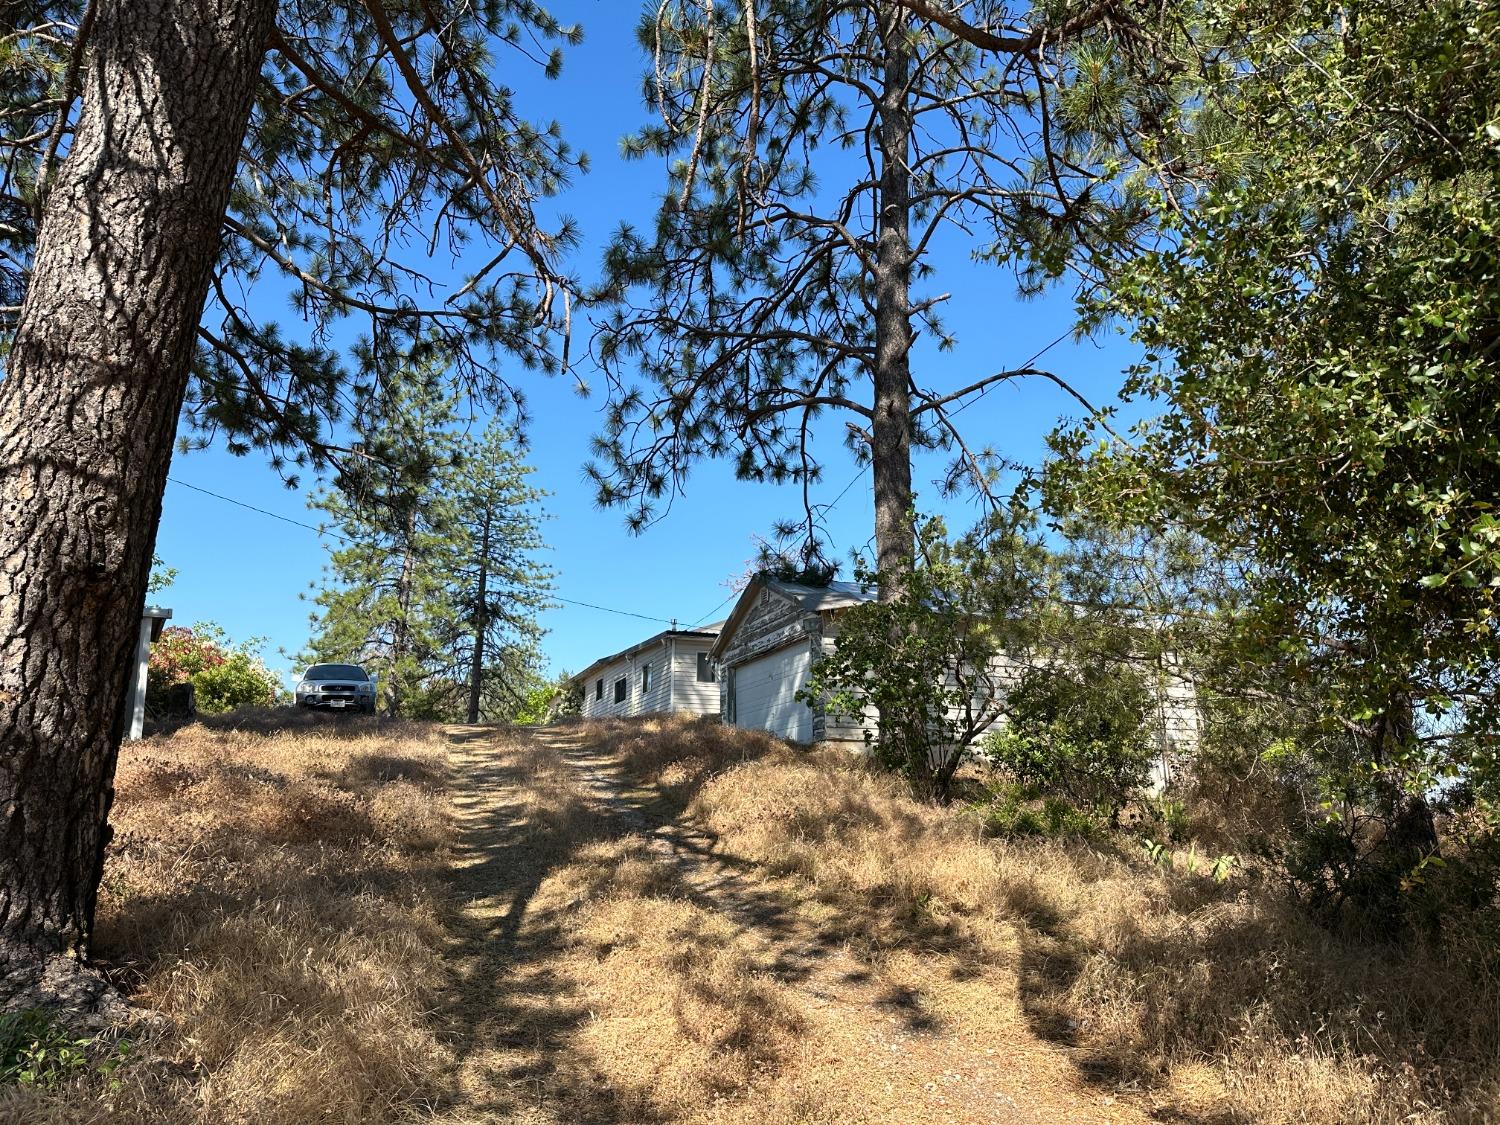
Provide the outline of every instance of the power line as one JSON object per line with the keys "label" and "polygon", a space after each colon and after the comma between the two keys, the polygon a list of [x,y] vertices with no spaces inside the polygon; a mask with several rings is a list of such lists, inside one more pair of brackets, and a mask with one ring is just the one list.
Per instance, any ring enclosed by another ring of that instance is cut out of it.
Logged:
{"label": "power line", "polygon": [[855,475],[832,502],[824,507],[825,514],[833,509],[843,498],[848,492],[866,473],[868,466],[863,466]]}
{"label": "power line", "polygon": [[711,616],[712,617],[731,600],[737,597],[741,591],[731,591],[731,593],[705,615],[687,627],[689,631],[706,622]]}
{"label": "power line", "polygon": [[675,624],[675,619],[661,618],[575,600],[552,594],[549,597],[553,600],[597,610],[641,619],[657,623]]}
{"label": "power line", "polygon": [[[355,546],[355,541],[319,526],[296,520],[286,516],[169,476],[168,480],[177,485],[219,500],[304,529],[312,531],[321,536],[328,536]],[[673,619],[656,617],[567,598],[554,594],[548,596],[553,600],[596,610],[660,623],[673,624]]]}
{"label": "power line", "polygon": [[[1054,348],[1073,335],[1073,330],[1069,329],[1060,335],[1022,363],[1012,370],[1019,371],[1030,367]],[[947,412],[949,418],[955,417],[983,398],[990,390],[999,385],[1003,381],[997,381],[982,388],[975,396],[953,410]]]}
{"label": "power line", "polygon": [[328,536],[353,545],[354,541],[322,527],[306,523],[247,503],[168,476],[169,481],[180,486],[277,520],[312,531],[321,536]]}

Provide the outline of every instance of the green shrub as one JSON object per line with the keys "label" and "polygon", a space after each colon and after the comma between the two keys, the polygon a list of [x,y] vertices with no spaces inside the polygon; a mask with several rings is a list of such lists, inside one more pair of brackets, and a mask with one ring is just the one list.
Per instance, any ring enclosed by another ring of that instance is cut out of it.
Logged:
{"label": "green shrub", "polygon": [[1142,803],[1144,810],[1152,824],[1159,825],[1163,831],[1167,841],[1171,843],[1183,843],[1188,840],[1192,829],[1191,818],[1187,804],[1183,799],[1169,797],[1147,798]]}
{"label": "green shrub", "polygon": [[1059,838],[1091,839],[1102,833],[1103,825],[1098,817],[1060,798],[1052,797],[1040,799],[1028,798],[1024,791],[1013,785],[1000,785],[993,790],[988,800],[972,806],[986,834],[995,837],[1015,837],[1040,836]]}
{"label": "green shrub", "polygon": [[[895,600],[866,602],[841,611],[836,648],[815,662],[807,684],[797,694],[798,700],[864,726],[876,760],[910,779],[917,791],[945,802],[951,797],[954,776],[974,742],[1004,710],[1005,675],[998,660],[1006,634],[1031,598],[1031,590],[1018,580],[1012,563],[1013,532],[980,529],[950,541],[941,519],[929,519],[918,526],[919,564],[910,572],[890,579],[900,588]],[[855,580],[876,587],[883,579],[857,558]],[[879,737],[865,721],[870,707],[879,715]]]}
{"label": "green shrub", "polygon": [[240,706],[275,704],[278,692],[278,681],[259,660],[245,652],[235,652],[228,655],[222,662],[191,676],[198,710],[207,714],[223,713]]}
{"label": "green shrub", "polygon": [[1059,798],[1074,806],[1092,809],[1114,822],[1127,800],[1146,783],[1156,748],[1147,723],[1151,698],[1143,677],[1128,665],[1097,662],[1071,667],[1031,668],[1007,696],[1007,725],[985,738],[978,752],[1032,795]]}
{"label": "green shrub", "polygon": [[115,1069],[128,1053],[129,1042],[121,1041],[90,1067],[90,1049],[95,1041],[73,1035],[54,1022],[44,1011],[34,1010],[0,1014],[0,1087],[19,1085],[52,1089],[91,1069],[106,1074]]}
{"label": "green shrub", "polygon": [[207,714],[223,713],[240,706],[274,704],[280,689],[278,679],[259,658],[257,641],[233,646],[222,628],[211,623],[198,623],[190,627],[167,627],[152,648],[148,670],[147,706],[155,715],[164,713],[168,690],[178,683],[192,683],[197,710]]}

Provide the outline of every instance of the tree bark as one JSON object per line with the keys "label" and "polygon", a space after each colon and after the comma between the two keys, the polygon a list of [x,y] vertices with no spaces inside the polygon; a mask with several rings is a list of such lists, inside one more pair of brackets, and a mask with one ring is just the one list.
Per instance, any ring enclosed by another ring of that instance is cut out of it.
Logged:
{"label": "tree bark", "polygon": [[479,564],[474,620],[474,641],[471,663],[470,689],[466,721],[473,725],[479,721],[482,685],[482,674],[487,627],[487,599],[488,569],[491,529],[491,511],[486,508],[482,524]]}
{"label": "tree bark", "polygon": [[885,69],[879,105],[880,206],[874,286],[876,345],[874,368],[874,416],[872,426],[872,454],[875,506],[875,539],[882,600],[896,599],[913,564],[914,544],[911,456],[912,430],[909,356],[912,340],[910,296],[910,173],[908,164],[913,119],[909,102],[910,56],[906,36],[910,17],[898,3],[882,4],[879,18]]}
{"label": "tree bark", "polygon": [[76,136],[44,206],[34,266],[0,393],[0,1008],[46,1002],[100,1006],[111,995],[78,966],[88,955],[128,681],[174,437],[227,202],[275,12],[275,0],[99,0]]}

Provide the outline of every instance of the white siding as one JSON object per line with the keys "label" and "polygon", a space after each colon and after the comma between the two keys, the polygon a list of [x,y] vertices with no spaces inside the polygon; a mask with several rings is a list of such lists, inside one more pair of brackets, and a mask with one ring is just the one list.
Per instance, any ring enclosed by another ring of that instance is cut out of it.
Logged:
{"label": "white siding", "polygon": [[[582,713],[585,717],[622,717],[665,711],[668,688],[666,645],[662,644],[613,662],[591,676],[585,685],[585,695]],[[650,691],[642,691],[642,668],[649,664],[652,668]],[[625,699],[619,703],[615,703],[615,684],[623,677],[626,682]],[[602,677],[604,684],[603,699],[597,699],[597,684]]]}
{"label": "white siding", "polygon": [[[632,663],[626,659],[621,659],[594,673],[586,684],[584,704],[581,713],[588,718],[632,715],[639,712],[639,693],[632,690],[631,675]],[[624,703],[615,703],[615,684],[623,676],[628,681]],[[604,688],[602,700],[597,697],[597,685],[602,678]]]}
{"label": "white siding", "polygon": [[720,709],[720,686],[717,681],[701,682],[697,679],[698,653],[707,653],[714,643],[713,638],[675,638],[672,665],[673,682],[671,703],[673,711],[699,714],[718,714]]}
{"label": "white siding", "polygon": [[[711,648],[713,638],[667,638],[660,643],[610,663],[601,671],[594,672],[584,683],[583,718],[624,717],[680,711],[715,715],[720,707],[718,683],[696,683],[696,653]],[[622,677],[627,681],[626,698],[621,704],[614,701],[615,684]],[[649,690],[642,690],[642,671],[649,663],[651,670]],[[598,681],[604,680],[603,699],[596,698]]]}
{"label": "white siding", "polygon": [[1174,781],[1182,762],[1197,750],[1201,736],[1201,716],[1196,697],[1196,685],[1175,654],[1164,654],[1158,670],[1156,688],[1158,729],[1161,751],[1152,769],[1151,791],[1159,793]]}
{"label": "white siding", "polygon": [[[743,614],[730,617],[731,632],[723,635],[720,651],[720,712],[725,722],[742,727],[765,729],[793,740],[865,743],[867,732],[873,736],[878,730],[878,714],[868,705],[860,717],[832,716],[821,705],[810,708],[795,701],[795,692],[806,684],[813,660],[833,652],[838,632],[838,610],[807,613],[799,604],[769,588],[761,591]],[[1157,785],[1165,784],[1184,755],[1195,748],[1200,737],[1200,717],[1192,678],[1171,655],[1166,656],[1156,678],[1156,725],[1163,752],[1154,773]],[[985,733],[1005,725],[991,693],[1008,693],[1030,664],[1026,657],[998,654],[986,682],[976,685],[975,716],[988,721]],[[690,658],[680,664],[690,681],[694,670]],[[953,671],[934,669],[934,675],[943,675],[953,684]],[[962,712],[956,707],[950,717],[962,721]]]}
{"label": "white siding", "polygon": [[796,700],[794,695],[806,682],[811,669],[811,650],[801,644],[787,647],[734,667],[733,694],[734,724],[743,728],[765,730],[791,740],[807,742],[813,739],[813,713],[807,705]]}
{"label": "white siding", "polygon": [[[669,710],[670,686],[670,639],[637,655],[632,672],[632,688],[640,700],[638,709],[631,713],[640,714],[662,713]],[[642,668],[650,666],[650,690],[642,690]]]}

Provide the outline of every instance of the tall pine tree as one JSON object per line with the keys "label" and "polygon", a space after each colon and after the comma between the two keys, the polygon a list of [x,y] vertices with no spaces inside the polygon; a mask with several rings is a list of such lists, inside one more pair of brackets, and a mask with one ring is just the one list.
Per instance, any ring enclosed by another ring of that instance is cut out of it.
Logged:
{"label": "tall pine tree", "polygon": [[[989,490],[996,459],[968,446],[953,421],[954,407],[998,382],[1033,376],[1062,381],[1056,373],[1032,368],[983,372],[937,387],[911,364],[919,333],[948,347],[931,248],[947,227],[974,241],[976,254],[1016,266],[1023,288],[1036,289],[1096,255],[1128,245],[1145,215],[1140,196],[1096,138],[1129,131],[1171,103],[1132,5],[1056,2],[1012,16],[992,1],[934,5],[896,0],[756,0],[716,6],[675,0],[649,8],[639,36],[657,60],[644,91],[662,120],[627,140],[628,153],[670,158],[669,187],[653,231],[623,227],[606,253],[613,313],[599,331],[598,351],[611,383],[611,408],[592,471],[602,503],[627,506],[632,527],[644,527],[657,504],[675,494],[698,458],[732,458],[741,479],[812,482],[822,473],[812,442],[822,412],[843,411],[853,453],[873,466],[877,563],[890,597],[912,565],[912,449],[935,446],[954,453],[953,476]],[[804,486],[805,524],[811,536],[817,518]]]}
{"label": "tall pine tree", "polygon": [[331,552],[330,568],[333,581],[317,597],[321,610],[310,654],[320,661],[358,661],[377,675],[380,708],[389,716],[412,714],[434,655],[442,651],[456,626],[448,603],[449,579],[444,563],[453,547],[455,509],[445,487],[460,456],[459,441],[450,431],[456,420],[454,402],[430,370],[411,366],[387,379],[377,401],[366,404],[366,421],[357,428],[363,454],[314,503],[329,515],[335,533],[344,545]]}
{"label": "tall pine tree", "polygon": [[[0,230],[6,286],[23,297],[0,315],[9,342],[0,392],[0,789],[0,1007],[62,1001],[76,1015],[108,1003],[109,989],[79,965],[86,959],[105,846],[124,696],[166,476],[183,406],[201,434],[228,435],[231,449],[267,448],[280,465],[341,455],[332,436],[351,383],[368,382],[425,339],[440,342],[464,387],[492,400],[516,399],[501,353],[530,366],[556,367],[546,334],[563,284],[555,261],[572,230],[544,231],[533,216],[532,201],[559,188],[575,161],[552,129],[525,121],[501,77],[506,63],[532,64],[536,44],[573,36],[530,0],[306,2],[287,0],[57,0],[17,5],[5,39],[6,62],[30,52],[37,68],[4,76],[5,216],[25,207],[32,217]],[[248,292],[261,282],[290,297],[307,333],[288,332],[252,317]],[[329,347],[336,321],[357,317],[361,345],[345,358]],[[457,267],[467,278],[443,288],[433,256],[459,257],[469,245],[476,253]]]}
{"label": "tall pine tree", "polygon": [[467,659],[468,691],[463,717],[471,723],[512,717],[526,702],[526,694],[540,679],[539,641],[543,633],[536,616],[549,605],[552,574],[536,557],[544,547],[537,505],[546,495],[528,482],[532,470],[517,457],[511,433],[492,423],[479,440],[467,446],[460,466],[464,479],[455,482],[453,497],[463,553],[455,559],[457,584],[453,599],[467,652],[454,654]]}

